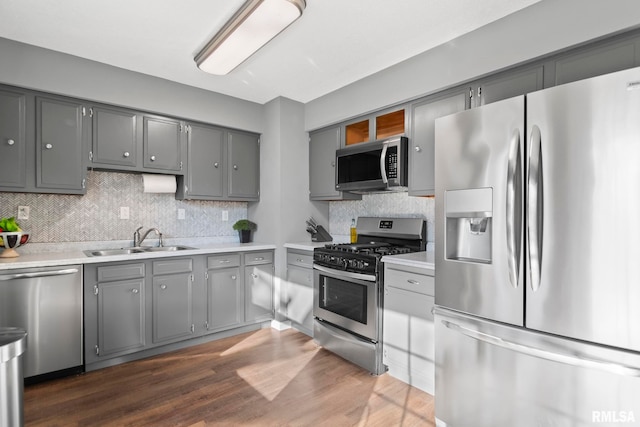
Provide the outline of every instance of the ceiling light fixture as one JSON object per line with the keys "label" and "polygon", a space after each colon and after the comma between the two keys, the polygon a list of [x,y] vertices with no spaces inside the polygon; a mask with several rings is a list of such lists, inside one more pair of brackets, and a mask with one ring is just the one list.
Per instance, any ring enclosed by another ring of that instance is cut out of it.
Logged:
{"label": "ceiling light fixture", "polygon": [[208,73],[222,75],[229,73],[301,16],[306,6],[306,0],[248,0],[228,22],[198,54],[194,59],[200,69]]}

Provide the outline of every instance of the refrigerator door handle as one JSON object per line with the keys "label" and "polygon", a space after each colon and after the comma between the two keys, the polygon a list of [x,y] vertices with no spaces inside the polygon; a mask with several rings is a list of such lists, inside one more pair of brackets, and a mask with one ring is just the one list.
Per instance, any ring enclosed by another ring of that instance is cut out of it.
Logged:
{"label": "refrigerator door handle", "polygon": [[542,160],[541,133],[537,125],[533,125],[530,138],[529,162],[528,173],[528,206],[527,211],[529,260],[531,279],[531,290],[534,292],[538,290],[540,285],[542,250],[543,210],[543,201],[539,199],[543,193]]}
{"label": "refrigerator door handle", "polygon": [[517,343],[475,330],[464,327],[446,320],[441,320],[442,324],[449,329],[457,332],[473,339],[523,354],[551,361],[589,369],[596,369],[618,375],[633,377],[640,377],[640,368],[612,362],[583,357],[576,355],[550,351]]}
{"label": "refrigerator door handle", "polygon": [[522,187],[520,178],[521,172],[520,145],[520,129],[515,129],[511,138],[508,156],[507,183],[506,188],[506,225],[509,278],[512,286],[517,289],[519,281],[520,251],[521,246],[522,226],[521,213]]}

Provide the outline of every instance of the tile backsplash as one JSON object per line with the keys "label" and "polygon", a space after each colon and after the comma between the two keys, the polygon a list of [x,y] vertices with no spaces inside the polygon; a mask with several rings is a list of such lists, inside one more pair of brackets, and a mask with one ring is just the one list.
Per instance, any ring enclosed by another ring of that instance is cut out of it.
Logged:
{"label": "tile backsplash", "polygon": [[[165,238],[204,237],[228,238],[232,241],[237,240],[237,231],[231,229],[236,220],[247,217],[247,202],[177,201],[174,194],[160,194],[144,193],[141,174],[88,171],[86,194],[82,196],[0,192],[0,217],[17,216],[18,206],[30,206],[30,216],[29,220],[17,220],[21,227],[31,233],[31,243],[56,243],[102,241],[131,241],[134,230],[142,225],[146,229],[155,227],[160,230]],[[120,207],[129,207],[129,219],[120,219]],[[178,209],[184,209],[185,219],[178,219]],[[222,211],[228,211],[228,221],[222,222]],[[155,234],[151,233],[148,238],[153,241]]]}
{"label": "tile backsplash", "polygon": [[389,192],[387,193],[375,193],[363,195],[362,200],[352,201],[342,201],[330,202],[329,211],[329,231],[332,236],[348,236],[352,218],[358,218],[358,216],[423,218],[427,220],[427,243],[434,243],[435,198],[429,197],[411,197],[405,192]]}

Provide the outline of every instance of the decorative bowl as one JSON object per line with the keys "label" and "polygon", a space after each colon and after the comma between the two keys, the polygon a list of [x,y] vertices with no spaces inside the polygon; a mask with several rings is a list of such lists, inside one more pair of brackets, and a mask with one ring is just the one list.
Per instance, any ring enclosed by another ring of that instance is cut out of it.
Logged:
{"label": "decorative bowl", "polygon": [[20,231],[18,232],[0,232],[0,247],[5,249],[0,253],[0,257],[4,258],[11,257],[19,257],[19,253],[14,249],[25,244],[28,242],[30,235],[28,232]]}

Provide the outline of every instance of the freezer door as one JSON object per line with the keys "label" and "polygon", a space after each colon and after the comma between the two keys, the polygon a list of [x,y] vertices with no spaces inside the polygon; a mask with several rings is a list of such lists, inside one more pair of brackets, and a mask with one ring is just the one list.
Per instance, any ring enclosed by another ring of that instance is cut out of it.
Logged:
{"label": "freezer door", "polygon": [[528,427],[549,426],[578,427],[639,425],[640,418],[640,354],[583,343],[473,318],[437,308],[435,312],[436,354],[436,385],[435,396],[437,425],[453,427],[485,427],[508,426]]}
{"label": "freezer door", "polygon": [[527,141],[530,145],[528,204],[528,276],[531,280],[526,287],[526,327],[597,343],[640,351],[640,236],[637,231],[640,216],[640,67],[557,87],[527,95]]}
{"label": "freezer door", "polygon": [[522,325],[524,320],[524,292],[522,268],[523,262],[523,219],[524,97],[521,96],[437,119],[435,130],[436,236],[435,247],[436,281],[435,304],[448,308],[515,325]]}

